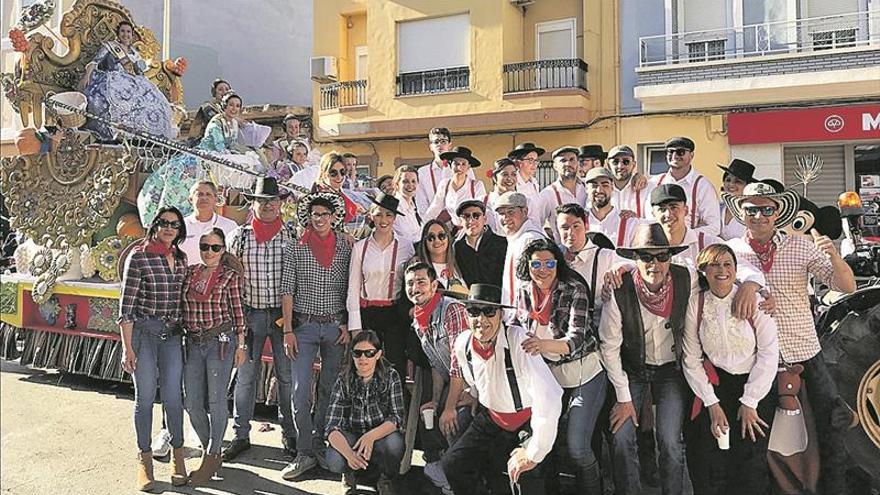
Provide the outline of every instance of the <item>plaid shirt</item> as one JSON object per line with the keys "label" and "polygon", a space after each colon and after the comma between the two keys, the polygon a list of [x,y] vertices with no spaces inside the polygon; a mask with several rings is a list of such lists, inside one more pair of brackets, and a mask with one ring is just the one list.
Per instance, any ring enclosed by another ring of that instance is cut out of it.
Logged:
{"label": "plaid shirt", "polygon": [[[563,361],[575,360],[591,352],[598,350],[598,339],[597,328],[589,320],[588,312],[589,306],[589,298],[587,287],[575,278],[564,281],[559,280],[552,296],[551,311],[548,328],[555,339],[567,342],[569,350],[569,354],[563,357]],[[534,333],[538,322],[528,315],[533,310],[534,304],[532,300],[532,282],[528,282],[520,288],[517,300],[517,317],[523,327]]]}
{"label": "plaid shirt", "polygon": [[251,224],[244,224],[233,231],[227,241],[228,251],[238,257],[244,268],[244,302],[247,306],[258,309],[280,308],[281,304],[281,291],[283,263],[283,258],[286,245],[295,241],[295,236],[292,230],[282,227],[278,234],[266,243],[257,244]]}
{"label": "plaid shirt", "polygon": [[183,325],[189,331],[202,331],[207,330],[230,321],[236,333],[243,333],[246,329],[246,323],[242,306],[241,296],[243,288],[243,280],[241,276],[231,269],[224,267],[219,268],[218,278],[207,299],[202,301],[189,297],[189,291],[192,284],[199,276],[205,265],[189,265],[182,288],[183,300]]}
{"label": "plaid shirt", "polygon": [[[455,343],[459,335],[464,332],[470,330],[467,312],[463,304],[457,302],[453,302],[446,307],[446,312],[443,319],[444,328],[446,335],[445,339],[446,347],[437,347],[432,351],[445,363],[448,359],[449,365],[449,373],[450,377],[462,378],[461,368],[455,350]],[[421,330],[416,326],[416,331],[421,333]],[[432,335],[428,338],[436,342]],[[428,354],[429,350],[424,347],[424,351]]]}
{"label": "plaid shirt", "polygon": [[394,423],[399,431],[403,431],[404,425],[402,388],[400,379],[395,369],[389,368],[387,378],[383,381],[374,376],[367,384],[353,372],[348,378],[342,374],[337,380],[332,391],[331,402],[326,414],[325,436],[329,437],[330,433],[337,430],[348,432],[360,436],[387,421]]}
{"label": "plaid shirt", "polygon": [[284,253],[281,294],[294,296],[294,312],[315,316],[335,315],[345,312],[349,277],[349,268],[352,249],[347,240],[337,234],[335,254],[330,268],[326,269],[318,263],[308,246],[298,241],[288,243]]}
{"label": "plaid shirt", "polygon": [[174,271],[170,269],[164,256],[134,249],[125,261],[120,300],[120,310],[118,323],[135,321],[148,318],[162,318],[174,320],[180,318],[181,300],[181,288],[187,268],[186,259],[176,259]]}
{"label": "plaid shirt", "polygon": [[[810,273],[836,291],[840,289],[834,282],[833,266],[830,259],[816,247],[808,238],[798,235],[787,235],[777,231],[772,240],[777,246],[774,262],[770,271],[765,276],[770,291],[776,299],[776,313],[774,317],[778,327],[778,335],[780,354],[787,363],[803,362],[818,354],[821,350],[811,311],[808,287]],[[745,260],[757,267],[761,266],[757,256],[743,237],[728,242],[741,260]]]}

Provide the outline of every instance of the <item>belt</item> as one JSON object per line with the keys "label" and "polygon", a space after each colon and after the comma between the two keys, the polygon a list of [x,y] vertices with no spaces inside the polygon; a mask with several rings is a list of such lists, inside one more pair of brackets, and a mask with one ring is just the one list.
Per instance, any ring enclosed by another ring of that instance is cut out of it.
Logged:
{"label": "belt", "polygon": [[294,318],[298,325],[309,323],[317,323],[322,324],[341,321],[342,317],[342,313],[339,313],[327,315],[313,315],[301,313],[295,313]]}
{"label": "belt", "polygon": [[676,365],[676,361],[670,361],[672,362],[665,363],[661,365],[655,365],[645,364],[646,369],[650,371],[656,371],[664,369],[675,366]]}
{"label": "belt", "polygon": [[197,344],[201,344],[231,330],[232,326],[231,322],[225,322],[214,327],[196,332],[190,329],[187,329],[186,336],[187,341]]}
{"label": "belt", "polygon": [[361,298],[360,301],[360,308],[375,307],[390,307],[395,304],[395,300],[370,300]]}

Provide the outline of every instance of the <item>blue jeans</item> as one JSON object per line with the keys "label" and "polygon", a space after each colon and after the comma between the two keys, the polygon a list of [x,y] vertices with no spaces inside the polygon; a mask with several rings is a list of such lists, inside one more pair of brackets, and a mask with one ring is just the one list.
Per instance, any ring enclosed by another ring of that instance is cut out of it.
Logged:
{"label": "blue jeans", "polygon": [[[682,429],[688,407],[688,400],[693,397],[680,370],[672,363],[656,368],[650,368],[646,373],[645,379],[640,379],[630,376],[629,387],[635,410],[641,412],[646,390],[650,384],[656,407],[655,429],[659,454],[659,475],[663,495],[677,495],[683,493],[684,475],[684,447],[682,435]],[[613,478],[617,494],[642,494],[636,430],[632,421],[627,421],[612,438],[614,470]]]}
{"label": "blue jeans", "polygon": [[163,404],[172,447],[179,448],[183,446],[183,404],[182,389],[183,359],[182,340],[180,335],[171,335],[163,321],[156,319],[146,319],[135,322],[132,333],[132,345],[136,358],[136,367],[132,376],[135,394],[134,423],[138,447],[141,453],[151,451],[151,436],[153,416],[153,405],[156,395],[157,386],[161,386],[161,399]]}
{"label": "blue jeans", "polygon": [[[227,392],[234,362],[234,357],[237,344],[237,336],[231,331],[227,333],[229,340],[221,360],[220,344],[216,337],[198,344],[188,340],[186,349],[187,357],[184,367],[185,399],[185,406],[190,418],[191,423],[198,436],[204,450],[209,454],[220,454],[223,439],[227,426],[229,414],[227,404]],[[205,408],[206,402],[208,406],[207,412]]]}
{"label": "blue jeans", "polygon": [[[568,408],[567,441],[568,455],[577,469],[577,480],[581,486],[591,477],[590,470],[597,471],[595,465],[598,459],[592,449],[591,443],[597,419],[603,406],[607,384],[606,373],[602,371],[589,381],[577,387],[565,390],[566,395],[569,399]],[[587,488],[580,486],[581,490]]]}
{"label": "blue jeans", "polygon": [[[400,432],[396,431],[378,440],[374,444],[372,453],[366,469],[355,471],[350,468],[345,458],[334,447],[327,448],[325,456],[329,470],[335,473],[355,473],[358,480],[364,480],[368,482],[374,482],[381,474],[390,479],[398,476],[398,475],[405,448],[404,437]],[[355,444],[359,436],[349,432],[340,430],[350,447]]]}
{"label": "blue jeans", "polygon": [[261,377],[262,362],[261,357],[266,337],[270,340],[273,357],[274,369],[278,390],[278,417],[283,437],[294,437],[294,431],[290,403],[291,384],[290,379],[290,360],[283,351],[283,336],[280,328],[274,322],[283,315],[280,308],[260,309],[245,307],[248,326],[252,338],[249,345],[250,359],[240,366],[236,373],[236,383],[234,393],[234,406],[233,425],[236,439],[248,439],[251,427],[250,423],[253,416],[257,384]]}
{"label": "blue jeans", "polygon": [[[329,405],[333,385],[338,377],[345,346],[336,344],[339,334],[339,322],[307,323],[299,326],[294,329],[297,341],[298,353],[292,364],[292,407],[297,437],[297,450],[305,455],[316,456],[315,438],[323,439],[326,411]],[[321,366],[318,384],[317,399],[313,420],[311,410],[311,396],[313,372],[313,366],[320,350]]]}

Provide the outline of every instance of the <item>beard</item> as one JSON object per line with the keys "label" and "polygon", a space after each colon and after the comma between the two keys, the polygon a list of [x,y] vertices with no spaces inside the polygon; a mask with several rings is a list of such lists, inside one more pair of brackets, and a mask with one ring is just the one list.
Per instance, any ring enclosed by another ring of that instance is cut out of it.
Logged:
{"label": "beard", "polygon": [[609,204],[610,200],[610,197],[606,196],[603,197],[594,199],[592,202],[594,208],[601,209],[605,207]]}

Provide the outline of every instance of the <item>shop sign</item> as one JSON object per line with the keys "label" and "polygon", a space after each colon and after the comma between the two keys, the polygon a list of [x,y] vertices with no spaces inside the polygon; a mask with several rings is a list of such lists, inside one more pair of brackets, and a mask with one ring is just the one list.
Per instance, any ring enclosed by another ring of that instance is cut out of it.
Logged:
{"label": "shop sign", "polygon": [[730,145],[768,143],[880,139],[880,104],[843,107],[829,107],[776,111],[741,113],[728,114],[728,139]]}

